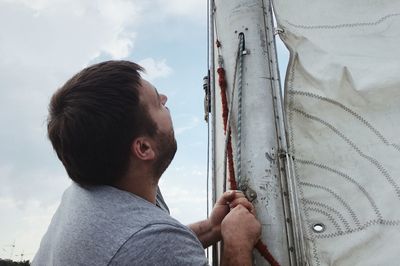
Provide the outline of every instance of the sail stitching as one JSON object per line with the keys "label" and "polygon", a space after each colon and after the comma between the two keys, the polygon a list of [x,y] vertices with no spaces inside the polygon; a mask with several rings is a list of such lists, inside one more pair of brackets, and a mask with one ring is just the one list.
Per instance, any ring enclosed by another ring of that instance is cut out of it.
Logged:
{"label": "sail stitching", "polygon": [[306,199],[302,199],[303,202],[309,205],[313,205],[318,206],[331,212],[335,213],[346,229],[347,230],[351,230],[350,224],[349,223],[339,211],[332,207],[326,204],[319,202],[311,200]]}
{"label": "sail stitching", "polygon": [[370,129],[384,144],[394,147],[396,150],[400,152],[400,147],[397,145],[389,142],[383,135],[383,134],[364,118],[356,112],[341,103],[329,98],[318,95],[313,93],[301,91],[293,90],[288,92],[290,94],[304,96],[317,99],[323,101],[324,101],[337,106],[345,111],[349,113],[356,118]]}
{"label": "sail stitching", "polygon": [[362,152],[360,148],[343,134],[342,132],[329,123],[317,117],[307,113],[297,108],[293,108],[293,111],[302,115],[307,118],[311,120],[316,121],[324,125],[330,129],[339,136],[357,152],[360,156],[368,161],[377,168],[386,179],[389,183],[394,189],[397,197],[400,199],[400,189],[398,185],[384,167],[374,158]]}
{"label": "sail stitching", "polygon": [[321,214],[326,216],[331,222],[334,226],[338,232],[339,233],[343,232],[339,224],[330,213],[327,212],[318,208],[312,207],[306,207],[309,211],[313,211]]}
{"label": "sail stitching", "polygon": [[347,210],[357,226],[361,226],[361,224],[357,216],[354,211],[346,201],[334,191],[324,186],[306,182],[300,182],[300,185],[305,186],[311,187],[323,190],[329,193],[339,201]]}
{"label": "sail stitching", "polygon": [[316,29],[334,29],[349,28],[360,27],[371,26],[375,26],[391,18],[395,17],[400,16],[400,13],[393,13],[386,15],[373,22],[368,22],[348,23],[332,25],[307,25],[297,24],[293,23],[288,20],[283,20],[288,24],[296,28],[307,29],[305,30]]}
{"label": "sail stitching", "polygon": [[[323,169],[332,173],[334,173],[344,178],[358,187],[358,188],[365,196],[369,202],[378,219],[382,219],[383,218],[375,202],[363,186],[358,183],[355,179],[344,173],[325,165],[314,161],[310,161],[298,159],[296,159],[298,162],[303,164],[310,165]],[[357,226],[361,226],[359,220]]]}
{"label": "sail stitching", "polygon": [[[293,94],[289,94],[288,97],[289,98],[288,105],[288,124],[290,137],[290,141],[289,150],[292,155],[296,154],[295,144],[294,140],[293,119],[294,115],[292,109],[294,105],[294,98]],[[306,226],[305,230],[306,238],[313,244],[311,245],[312,251],[312,256],[317,266],[321,265],[321,263],[318,255],[316,243],[316,239],[314,235],[311,231],[311,227]],[[292,58],[290,62],[293,65],[288,69],[290,69],[288,77],[288,91],[293,90],[293,86],[295,77],[295,67],[297,60]],[[297,164],[296,160],[293,160],[294,173],[295,179],[297,184],[301,184],[298,168],[298,164]],[[309,213],[307,209],[303,207],[303,210],[307,224],[310,224]],[[305,198],[303,188],[300,185],[299,190],[300,198]]]}
{"label": "sail stitching", "polygon": [[385,220],[377,219],[375,220],[371,220],[365,223],[365,224],[358,228],[352,229],[348,231],[340,233],[339,232],[335,233],[327,234],[323,234],[323,233],[316,236],[315,237],[320,239],[331,238],[350,234],[364,230],[368,228],[369,227],[377,225],[392,226],[399,226],[400,224],[400,220]]}

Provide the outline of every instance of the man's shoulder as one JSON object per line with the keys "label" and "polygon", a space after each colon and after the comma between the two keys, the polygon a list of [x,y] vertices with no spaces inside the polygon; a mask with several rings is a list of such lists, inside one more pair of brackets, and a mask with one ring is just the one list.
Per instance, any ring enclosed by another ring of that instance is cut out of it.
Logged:
{"label": "man's shoulder", "polygon": [[[65,196],[69,199],[63,201],[60,207],[60,211],[65,213],[74,220],[74,227],[83,225],[88,232],[97,228],[103,228],[99,234],[107,234],[107,231],[111,231],[108,237],[115,238],[130,236],[155,221],[174,224],[179,223],[167,213],[150,202],[134,194],[108,186],[100,186],[88,188],[84,188],[74,185],[70,189],[70,194]],[[80,213],[76,212],[80,209]]]}
{"label": "man's shoulder", "polygon": [[187,227],[172,219],[171,222],[165,222],[155,221],[133,235],[129,238],[115,255],[109,265],[129,265],[133,263],[136,265],[208,265],[203,248],[200,242],[191,230]]}
{"label": "man's shoulder", "polygon": [[107,186],[101,186],[86,188],[73,184],[65,192],[59,207],[53,218],[45,236],[43,237],[39,251],[37,255],[38,262],[50,258],[50,254],[65,263],[59,263],[62,265],[74,264],[80,262],[87,263],[86,258],[95,258],[91,263],[99,265],[109,261],[131,236],[154,223],[156,221],[174,226],[179,226],[179,222],[170,217],[167,213],[151,203],[133,194]]}

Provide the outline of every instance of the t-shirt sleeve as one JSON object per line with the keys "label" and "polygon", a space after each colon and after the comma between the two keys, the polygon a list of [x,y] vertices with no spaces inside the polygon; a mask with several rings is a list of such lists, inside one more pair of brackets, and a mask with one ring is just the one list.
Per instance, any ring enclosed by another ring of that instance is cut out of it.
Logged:
{"label": "t-shirt sleeve", "polygon": [[144,228],[130,237],[118,251],[113,258],[109,265],[209,265],[204,250],[201,244],[194,234],[188,229],[183,227],[167,224],[152,224]]}

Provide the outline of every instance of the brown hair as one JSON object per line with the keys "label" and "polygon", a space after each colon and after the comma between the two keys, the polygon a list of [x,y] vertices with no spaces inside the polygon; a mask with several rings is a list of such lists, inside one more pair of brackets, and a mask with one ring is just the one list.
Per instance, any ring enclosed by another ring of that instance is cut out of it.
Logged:
{"label": "brown hair", "polygon": [[58,157],[62,162],[70,178],[81,185],[113,184],[124,175],[127,170],[129,159],[130,145],[135,138],[141,135],[153,136],[156,132],[156,126],[150,117],[144,105],[139,102],[139,89],[141,85],[140,71],[144,69],[133,62],[125,61],[109,61],[96,64],[84,69],[73,77],[53,95],[49,106],[48,129],[48,136]]}

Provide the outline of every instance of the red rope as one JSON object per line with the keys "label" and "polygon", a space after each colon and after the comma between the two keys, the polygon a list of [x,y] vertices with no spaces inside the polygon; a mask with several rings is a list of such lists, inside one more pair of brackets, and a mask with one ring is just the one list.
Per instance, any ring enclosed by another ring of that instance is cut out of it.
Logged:
{"label": "red rope", "polygon": [[229,177],[230,189],[235,190],[239,189],[238,188],[236,183],[234,169],[233,156],[233,152],[231,138],[231,134],[229,130],[228,140],[228,144],[227,149],[228,155],[230,154],[232,155],[228,156],[228,161]]}
{"label": "red rope", "polygon": [[[221,90],[220,90],[222,102],[222,113],[224,129],[225,135],[227,130],[228,110],[228,104],[227,100],[226,91],[227,85],[225,77],[225,70],[221,67],[220,66],[217,70],[218,76],[218,82]],[[227,138],[228,138],[227,149],[228,159],[229,181],[231,189],[236,190],[237,188],[236,182],[235,179],[234,167],[233,156],[233,151],[231,139],[231,132],[229,131]]]}
{"label": "red rope", "polygon": [[[224,126],[225,135],[227,130],[228,111],[228,105],[226,93],[227,84],[225,76],[225,70],[221,67],[217,68],[218,78],[218,82],[221,90],[220,91],[222,103],[222,114]],[[233,159],[233,152],[231,138],[231,133],[229,129],[228,137],[227,150],[229,177],[230,188],[233,190],[237,190],[237,184],[235,178],[234,166]],[[269,262],[271,266],[279,266],[281,265],[277,262],[269,251],[266,245],[260,240],[259,240],[255,246],[255,247],[264,258]],[[218,48],[220,45],[219,41],[217,41]]]}
{"label": "red rope", "polygon": [[228,111],[226,91],[227,85],[225,75],[225,70],[221,67],[220,66],[217,70],[218,76],[218,82],[221,90],[220,90],[222,101],[222,113],[224,128],[224,132],[226,133],[227,128]]}
{"label": "red rope", "polygon": [[259,251],[260,255],[264,257],[270,264],[272,266],[280,266],[280,265],[275,259],[269,251],[266,245],[260,240],[259,240],[256,245],[255,248]]}

